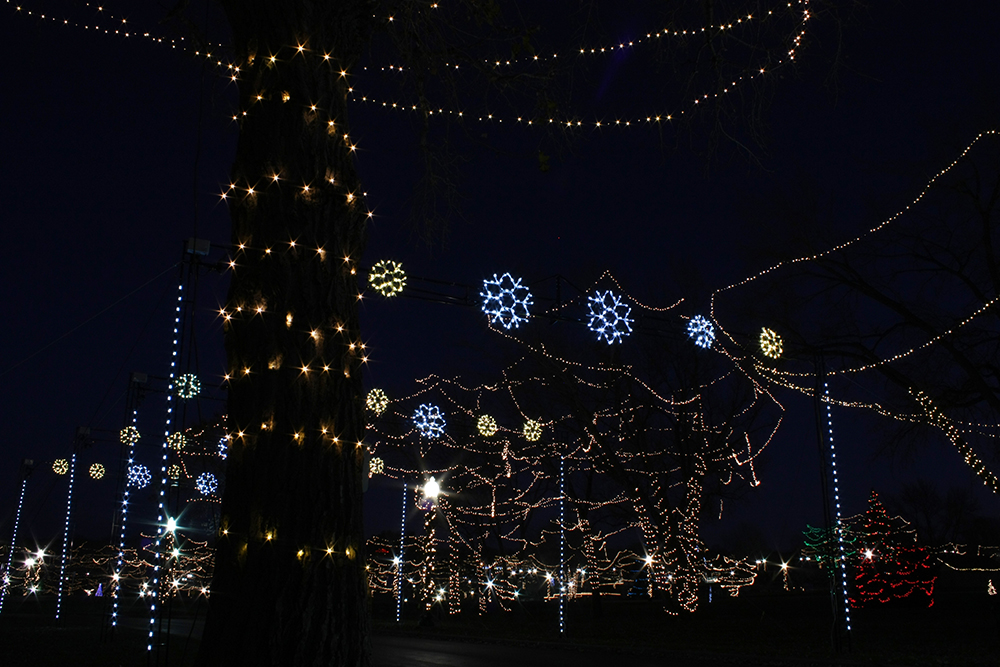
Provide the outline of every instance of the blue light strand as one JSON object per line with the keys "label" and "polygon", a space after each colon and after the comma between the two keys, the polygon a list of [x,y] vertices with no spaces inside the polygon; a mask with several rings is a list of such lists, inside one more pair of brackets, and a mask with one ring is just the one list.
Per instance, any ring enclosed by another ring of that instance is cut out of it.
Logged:
{"label": "blue light strand", "polygon": [[828,383],[824,381],[824,392],[826,399],[826,405],[828,424],[828,438],[831,457],[831,466],[834,489],[835,509],[835,514],[837,529],[838,543],[840,555],[838,568],[840,573],[843,593],[843,612],[847,631],[851,632],[850,609],[848,598],[848,587],[846,567],[846,551],[844,541],[844,532],[841,517],[841,507],[839,497],[839,487],[836,454],[833,436],[832,415],[832,407],[830,401],[830,394]]}
{"label": "blue light strand", "polygon": [[[134,454],[135,442],[130,438],[128,442],[128,463],[121,507],[121,523],[119,535],[119,544],[118,555],[112,583],[112,604],[111,625],[114,629],[117,625],[119,601],[121,585],[121,575],[123,568],[125,553],[125,543],[128,507],[130,496],[130,485],[128,481],[134,462]],[[137,428],[137,408],[133,408],[131,427]]]}
{"label": "blue light strand", "polygon": [[564,504],[565,496],[565,457],[560,454],[559,477],[559,487],[560,491],[559,502],[560,538],[559,579],[557,583],[559,595],[559,631],[562,635],[565,630],[565,554],[565,508]]}
{"label": "blue light strand", "polygon": [[167,529],[166,504],[166,496],[168,480],[167,468],[169,449],[167,439],[170,435],[173,422],[173,403],[179,348],[181,315],[183,303],[183,282],[178,287],[178,293],[173,332],[174,336],[167,393],[166,394],[167,406],[164,435],[161,447],[162,456],[161,461],[160,488],[158,504],[157,533],[154,548],[153,584],[150,588],[150,618],[148,636],[147,652],[151,652],[153,648],[154,627],[158,616],[157,603],[159,596],[160,569],[163,556],[161,552],[164,537]]}
{"label": "blue light strand", "polygon": [[74,452],[71,458],[65,520],[59,581],[58,583],[57,602],[55,617],[57,620],[60,618],[68,550],[69,533],[76,462],[76,452]]}
{"label": "blue light strand", "polygon": [[399,547],[399,551],[397,557],[397,566],[396,570],[397,578],[397,591],[396,622],[401,622],[401,614],[403,597],[403,562],[405,533],[406,515],[406,503],[408,488],[404,481],[403,488],[401,519],[401,525]]}
{"label": "blue light strand", "polygon": [[10,572],[12,563],[13,553],[15,549],[17,534],[25,495],[27,480],[27,475],[22,481],[18,504],[13,527],[13,531],[9,548],[6,566],[3,575],[2,585],[0,585],[0,612],[2,612],[4,602],[10,583]]}

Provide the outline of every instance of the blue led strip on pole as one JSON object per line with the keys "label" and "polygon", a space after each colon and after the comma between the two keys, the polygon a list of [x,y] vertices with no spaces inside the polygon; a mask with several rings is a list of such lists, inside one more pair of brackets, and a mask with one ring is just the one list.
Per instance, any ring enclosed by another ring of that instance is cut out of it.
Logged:
{"label": "blue led strip on pole", "polygon": [[160,489],[158,501],[157,533],[154,548],[153,582],[150,588],[150,613],[147,652],[152,652],[155,627],[159,614],[157,606],[160,591],[161,565],[163,561],[162,544],[167,531],[175,527],[174,519],[166,515],[166,498],[168,479],[167,471],[169,450],[167,441],[173,422],[173,402],[181,335],[181,317],[183,305],[183,282],[179,286],[173,331],[174,336],[167,394],[167,405],[164,436],[161,445],[162,455],[160,477]]}
{"label": "blue led strip on pole", "polygon": [[[113,629],[117,626],[117,621],[121,583],[121,577],[124,565],[127,516],[130,497],[130,484],[126,482],[124,489],[121,507],[121,523],[119,535],[119,545],[116,565],[113,576],[112,589],[112,602],[111,625]],[[128,464],[126,470],[131,470],[134,460],[135,442],[129,438],[128,447]],[[131,426],[137,429],[137,408],[133,409]]]}
{"label": "blue led strip on pole", "polygon": [[59,581],[58,584],[57,601],[55,617],[57,620],[60,618],[66,567],[69,544],[69,532],[71,516],[72,499],[75,473],[76,459],[76,452],[74,452],[71,458],[65,520]]}
{"label": "blue led strip on pole", "polygon": [[559,481],[559,493],[560,549],[559,566],[557,588],[559,596],[559,630],[560,634],[564,633],[565,627],[565,619],[564,615],[565,601],[565,505],[565,457],[560,454]]}
{"label": "blue led strip on pole", "polygon": [[838,565],[842,589],[842,611],[845,623],[846,632],[850,633],[851,629],[850,612],[846,566],[846,553],[844,541],[844,533],[841,516],[841,508],[839,496],[839,486],[836,453],[833,435],[832,416],[832,410],[828,383],[824,381],[824,393],[826,405],[828,434],[828,438],[835,505],[835,517],[839,554]]}
{"label": "blue led strip on pole", "polygon": [[397,624],[401,621],[401,615],[403,596],[403,562],[405,533],[406,515],[407,486],[404,481],[403,490],[401,517],[401,525],[399,547],[396,566],[397,592],[396,619]]}
{"label": "blue led strip on pole", "polygon": [[27,471],[22,481],[18,504],[15,517],[12,536],[9,548],[6,566],[4,570],[2,584],[0,587],[0,612],[2,612],[4,602],[10,583],[10,574],[13,554],[16,544],[16,540],[25,494],[27,479]]}

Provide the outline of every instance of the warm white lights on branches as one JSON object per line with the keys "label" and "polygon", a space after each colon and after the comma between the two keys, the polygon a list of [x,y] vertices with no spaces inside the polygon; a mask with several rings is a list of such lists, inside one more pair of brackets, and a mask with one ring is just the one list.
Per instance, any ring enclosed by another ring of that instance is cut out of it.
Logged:
{"label": "warm white lights on branches", "polygon": [[491,324],[498,322],[506,329],[516,328],[529,317],[529,307],[533,302],[532,295],[526,286],[522,285],[520,278],[515,279],[509,273],[505,273],[499,279],[495,273],[492,280],[483,280],[483,289],[480,295],[483,299],[482,309],[487,315]]}
{"label": "warm white lights on branches", "polygon": [[367,394],[366,401],[366,407],[376,415],[380,415],[387,409],[389,402],[387,394],[382,390],[378,388],[374,388]]}
{"label": "warm white lights on branches", "polygon": [[376,263],[369,273],[369,282],[373,289],[384,297],[392,297],[401,293],[405,287],[406,281],[406,275],[400,263],[390,260],[383,260]]}
{"label": "warm white lights on branches", "polygon": [[59,475],[64,475],[68,472],[69,468],[69,462],[65,459],[57,459],[52,463],[52,468],[55,473]]}
{"label": "warm white lights on branches", "polygon": [[210,495],[215,493],[218,487],[218,482],[216,478],[212,473],[205,472],[197,476],[195,486],[197,491],[203,495]]}
{"label": "warm white lights on branches", "polygon": [[152,479],[151,471],[145,465],[139,464],[134,464],[129,466],[127,473],[127,485],[141,489],[149,485]]}
{"label": "warm white lights on branches", "polygon": [[178,377],[176,385],[176,393],[179,398],[183,400],[187,400],[195,398],[201,392],[201,383],[195,374],[183,374]]}
{"label": "warm white lights on branches", "polygon": [[781,337],[774,331],[766,327],[761,330],[759,342],[762,353],[769,358],[776,359],[780,357],[783,351],[783,342]]}
{"label": "warm white lights on branches", "polygon": [[486,437],[491,437],[497,432],[498,428],[496,421],[491,415],[482,415],[477,421],[477,428],[480,434]]}
{"label": "warm white lights on branches", "polygon": [[621,298],[615,295],[610,289],[604,292],[598,291],[592,296],[588,297],[590,312],[588,327],[598,335],[598,340],[604,339],[609,345],[619,341],[632,332],[631,324],[633,321],[629,316],[631,312],[631,307],[624,303]]}
{"label": "warm white lights on branches", "polygon": [[414,423],[421,435],[428,438],[440,438],[443,434],[446,423],[443,412],[436,405],[426,404],[421,404],[414,413],[413,418]]}
{"label": "warm white lights on branches", "polygon": [[715,329],[713,324],[701,315],[697,315],[689,320],[687,327],[688,336],[693,339],[695,344],[701,348],[710,349],[715,339]]}

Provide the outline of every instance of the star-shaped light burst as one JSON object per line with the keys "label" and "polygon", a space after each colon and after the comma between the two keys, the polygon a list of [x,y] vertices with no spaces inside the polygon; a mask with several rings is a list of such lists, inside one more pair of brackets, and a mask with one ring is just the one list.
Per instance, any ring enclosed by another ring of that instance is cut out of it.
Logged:
{"label": "star-shaped light burst", "polygon": [[776,359],[780,357],[783,351],[783,342],[781,337],[773,330],[766,328],[762,328],[759,340],[762,353],[769,358]]}
{"label": "star-shaped light burst", "polygon": [[176,384],[176,392],[178,397],[183,400],[187,400],[195,398],[201,392],[201,383],[195,374],[184,374],[178,377]]}
{"label": "star-shaped light burst", "polygon": [[390,260],[383,260],[376,263],[369,273],[369,283],[376,292],[387,298],[395,296],[401,293],[405,287],[406,281],[406,275],[400,263]]}
{"label": "star-shaped light burst", "polygon": [[203,495],[209,495],[214,494],[218,487],[218,482],[216,478],[212,473],[204,472],[197,477],[195,486],[199,493]]}
{"label": "star-shaped light burst", "polygon": [[55,473],[59,475],[63,475],[67,473],[69,469],[69,462],[65,459],[57,459],[52,463],[52,468]]}
{"label": "star-shaped light burst", "polygon": [[374,388],[367,394],[366,401],[366,407],[370,410],[377,416],[382,414],[387,409],[389,402],[387,394],[382,390],[378,388]]}
{"label": "star-shaped light burst", "polygon": [[151,473],[147,467],[141,464],[132,464],[127,471],[127,484],[140,489],[145,488],[151,481],[152,477]]}
{"label": "star-shaped light burst", "polygon": [[90,466],[89,471],[90,476],[94,479],[97,480],[101,479],[105,473],[105,467],[99,463],[95,463]]}
{"label": "star-shaped light burst", "polygon": [[701,348],[710,349],[715,339],[714,325],[701,315],[696,315],[689,320],[687,327],[688,336],[693,339],[695,344]]}
{"label": "star-shaped light burst", "polygon": [[480,295],[483,299],[482,311],[487,314],[491,324],[498,321],[507,329],[519,327],[520,323],[526,322],[529,316],[529,306],[533,304],[532,294],[526,286],[522,285],[520,278],[515,279],[508,272],[499,278],[494,273],[493,280],[483,280],[483,290]]}
{"label": "star-shaped light burst", "polygon": [[492,416],[484,414],[477,421],[477,427],[480,434],[486,437],[491,437],[497,432],[498,428],[496,421]]}
{"label": "star-shaped light burst", "polygon": [[415,425],[422,436],[430,438],[440,438],[443,434],[446,423],[443,412],[437,406],[429,404],[421,404],[415,412],[413,416],[413,420]]}
{"label": "star-shaped light burst", "polygon": [[598,291],[592,296],[588,297],[590,315],[588,327],[598,334],[598,340],[604,339],[609,345],[619,341],[632,332],[631,324],[633,321],[629,316],[631,312],[631,307],[624,303],[621,298],[615,295],[610,289],[604,292]]}

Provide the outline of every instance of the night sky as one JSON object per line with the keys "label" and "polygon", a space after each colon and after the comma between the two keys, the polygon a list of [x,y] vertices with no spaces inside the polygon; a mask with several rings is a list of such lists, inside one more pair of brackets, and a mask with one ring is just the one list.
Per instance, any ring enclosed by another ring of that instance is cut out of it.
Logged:
{"label": "night sky", "polygon": [[[351,120],[368,206],[375,212],[365,263],[396,258],[414,275],[476,286],[495,272],[521,275],[544,294],[557,274],[586,289],[608,269],[637,300],[664,307],[684,296],[692,314],[706,309],[711,291],[769,265],[764,246],[780,254],[783,238],[754,224],[762,207],[807,186],[824,208],[824,239],[845,240],[905,204],[979,132],[997,127],[1000,87],[996,34],[1000,11],[993,3],[886,2],[858,11],[843,23],[839,45],[831,17],[806,38],[795,66],[773,75],[763,148],[754,146],[754,159],[726,139],[706,158],[701,141],[644,126],[583,131],[541,171],[537,159],[538,135],[514,125],[484,124],[482,133],[503,151],[471,150],[464,155],[461,216],[455,215],[444,238],[427,245],[408,219],[419,159],[412,116],[357,102]],[[38,13],[111,28],[129,7],[106,5],[103,14],[76,3],[25,1],[20,12],[5,2],[0,27],[2,58],[0,220],[6,238],[0,271],[5,297],[0,364],[0,526],[7,538],[16,501],[20,460],[69,457],[77,425],[90,425],[95,443],[80,459],[117,469],[117,433],[125,417],[124,395],[130,371],[167,374],[173,305],[184,238],[211,239],[218,258],[229,240],[228,209],[219,199],[236,145],[236,87],[193,56],[144,38],[122,38],[39,18]],[[499,374],[500,343],[477,310],[422,301],[373,299],[362,306],[363,334],[372,354],[365,387],[380,386],[396,396],[413,392],[415,379],[431,374],[487,380]],[[726,509],[709,531],[723,537],[744,522],[758,527],[776,545],[794,545],[805,524],[822,521],[812,403],[789,395],[785,425],[756,466],[762,485]],[[884,434],[851,412],[836,411],[840,439],[841,493],[847,515],[863,511],[870,487],[888,496],[919,477],[974,490],[984,514],[999,515],[1000,502],[984,492],[942,437],[905,460],[876,457]],[[617,109],[662,108],[642,70],[610,59],[573,92],[584,108],[613,118]],[[227,276],[220,271],[201,277],[196,331],[198,372],[206,384],[218,383],[224,370],[221,327],[212,312],[224,301]],[[23,535],[48,537],[60,527],[66,484],[43,463],[30,480]],[[104,538],[110,526],[113,482],[81,478],[76,534]],[[372,531],[396,525],[398,496],[374,483],[365,520]],[[603,22],[609,43],[657,27],[623,3],[622,16]],[[128,15],[131,28],[167,36],[156,14]],[[201,410],[205,418],[224,411],[223,393],[209,389]],[[209,37],[226,43],[223,23],[210,13]],[[372,89],[385,90],[385,80],[372,78]]]}

